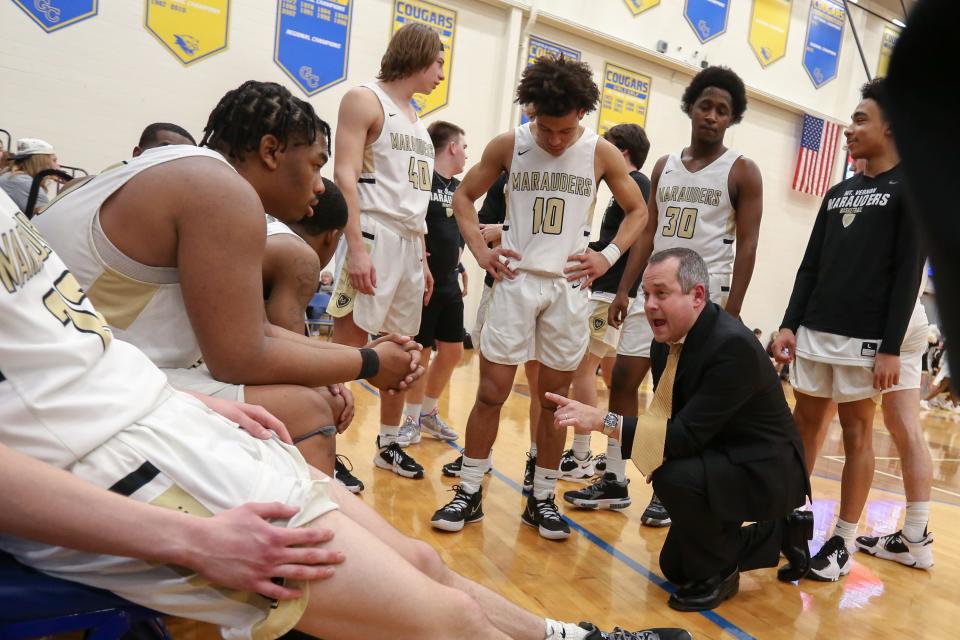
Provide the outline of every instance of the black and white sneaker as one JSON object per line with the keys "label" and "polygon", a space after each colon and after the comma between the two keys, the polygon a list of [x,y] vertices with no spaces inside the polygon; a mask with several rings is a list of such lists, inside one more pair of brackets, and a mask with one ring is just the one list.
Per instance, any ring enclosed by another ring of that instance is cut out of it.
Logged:
{"label": "black and white sneaker", "polygon": [[530,493],[533,489],[536,462],[536,455],[533,455],[527,452],[527,461],[525,465],[525,468],[522,488],[524,493]]}
{"label": "black and white sneaker", "polygon": [[484,516],[482,509],[482,486],[475,494],[467,494],[460,485],[453,485],[452,490],[456,492],[454,497],[448,504],[436,511],[431,520],[431,525],[437,529],[454,532],[462,530],[465,524],[480,521]]}
{"label": "black and white sneaker", "polygon": [[569,449],[562,454],[559,467],[560,475],[560,479],[572,479],[577,480],[592,477],[594,474],[592,457],[589,455],[583,460],[578,459],[572,449]]}
{"label": "black and white sneaker", "polygon": [[616,510],[627,508],[632,502],[629,496],[627,487],[629,480],[618,482],[614,473],[607,473],[584,489],[567,491],[562,495],[565,501],[579,507],[594,509],[602,508]]}
{"label": "black and white sneaker", "polygon": [[523,522],[538,529],[542,537],[553,540],[561,540],[570,537],[570,529],[567,523],[559,514],[553,495],[543,500],[538,500],[529,494],[522,518]]}
{"label": "black and white sneaker", "polygon": [[654,628],[632,632],[616,626],[611,632],[603,632],[589,622],[580,622],[579,627],[589,632],[583,640],[693,640],[693,636],[686,630],[679,628]]}
{"label": "black and white sneaker", "polygon": [[364,490],[364,483],[352,474],[353,467],[349,459],[345,456],[337,454],[335,464],[335,479],[339,482],[351,493],[358,494]]}
{"label": "black and white sneaker", "polygon": [[599,476],[603,476],[606,471],[607,465],[607,458],[606,453],[601,453],[593,456],[594,471],[595,475]]}
{"label": "black and white sneaker", "polygon": [[[442,475],[449,477],[460,477],[461,475],[463,457],[461,454],[453,461],[442,466]],[[488,467],[485,473],[487,474],[491,473],[492,469]]]}
{"label": "black and white sneaker", "polygon": [[671,519],[666,509],[660,501],[657,495],[653,494],[649,503],[641,516],[641,523],[646,526],[651,527],[665,527],[671,525]]}
{"label": "black and white sneaker", "polygon": [[905,538],[901,531],[886,535],[875,537],[861,536],[856,538],[856,546],[862,551],[879,558],[896,561],[907,566],[922,569],[933,567],[933,558],[932,549],[933,537],[925,528],[923,538],[915,543]]}
{"label": "black and white sneaker", "polygon": [[828,539],[818,552],[811,557],[810,570],[806,577],[816,581],[833,582],[850,573],[853,563],[842,536],[835,535]]}
{"label": "black and white sneaker", "polygon": [[372,462],[379,468],[391,471],[403,477],[418,479],[423,478],[424,472],[423,467],[419,464],[401,448],[399,444],[395,442],[387,446],[381,447],[378,435],[377,442],[378,451]]}

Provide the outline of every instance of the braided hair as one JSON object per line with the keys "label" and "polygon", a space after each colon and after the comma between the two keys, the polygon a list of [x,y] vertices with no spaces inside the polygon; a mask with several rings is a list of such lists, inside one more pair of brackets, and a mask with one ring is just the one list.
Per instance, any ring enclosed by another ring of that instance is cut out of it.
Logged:
{"label": "braided hair", "polygon": [[331,135],[330,126],[318,116],[310,103],[295,97],[284,87],[276,83],[249,80],[237,88],[226,93],[209,116],[200,145],[211,148],[234,160],[242,160],[247,152],[258,150],[262,136],[272,135],[278,139],[282,150],[288,144],[312,144],[320,134],[325,138],[328,155],[330,151]]}

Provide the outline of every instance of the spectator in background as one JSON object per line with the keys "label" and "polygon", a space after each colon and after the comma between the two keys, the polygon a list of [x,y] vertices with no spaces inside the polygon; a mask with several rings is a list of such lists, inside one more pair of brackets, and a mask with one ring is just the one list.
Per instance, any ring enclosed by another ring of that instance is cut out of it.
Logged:
{"label": "spectator in background", "polygon": [[[0,188],[10,196],[21,211],[26,211],[29,196],[34,177],[44,170],[51,169],[59,169],[56,152],[53,146],[44,140],[33,138],[23,138],[18,141],[16,153],[9,157],[9,164],[7,168],[0,176]],[[49,201],[46,193],[41,188],[36,204],[36,209],[41,209],[47,205]]]}
{"label": "spectator in background", "polygon": [[147,150],[159,147],[174,145],[189,145],[196,146],[196,142],[192,135],[185,129],[173,123],[157,122],[149,125],[144,129],[138,142],[132,152],[132,157],[137,157]]}
{"label": "spectator in background", "polygon": [[329,271],[326,270],[321,273],[320,278],[319,292],[332,293],[334,286],[334,279],[333,274]]}

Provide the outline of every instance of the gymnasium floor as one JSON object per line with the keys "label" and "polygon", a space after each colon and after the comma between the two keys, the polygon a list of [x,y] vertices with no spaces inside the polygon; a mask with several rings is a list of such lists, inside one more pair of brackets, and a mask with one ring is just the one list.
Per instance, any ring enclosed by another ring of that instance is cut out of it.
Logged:
{"label": "gymnasium floor", "polygon": [[[801,582],[799,586],[777,582],[774,568],[742,574],[740,594],[714,611],[701,614],[675,612],[666,606],[669,587],[659,572],[657,557],[666,530],[640,527],[639,518],[651,492],[632,464],[628,464],[633,506],[623,512],[574,510],[557,498],[575,533],[566,542],[550,542],[519,520],[524,501],[519,488],[527,446],[528,393],[521,366],[512,395],[505,406],[493,459],[494,471],[484,482],[484,520],[455,535],[437,531],[428,524],[433,512],[452,497],[450,489],[457,479],[443,478],[439,468],[458,454],[451,446],[427,437],[408,450],[427,469],[424,480],[406,480],[372,466],[373,442],[379,421],[376,391],[365,384],[353,383],[358,415],[350,429],[339,438],[339,451],[352,459],[356,474],[367,485],[363,498],[402,531],[434,545],[453,568],[538,613],[562,620],[591,620],[603,629],[618,625],[632,629],[663,625],[688,627],[698,640],[721,638],[958,638],[960,630],[953,626],[960,594],[960,545],[953,537],[960,521],[960,416],[937,411],[924,414],[923,423],[934,459],[934,484],[931,518],[936,566],[930,571],[916,570],[856,553],[853,572],[839,583]],[[902,518],[903,498],[895,449],[878,416],[874,436],[878,472],[861,525],[861,534],[896,531]],[[842,458],[839,424],[833,423],[814,477],[816,528],[812,551],[819,548],[832,525],[838,506]],[[440,404],[441,413],[461,434],[474,399],[478,375],[478,356],[468,350]],[[603,452],[602,436],[594,435],[593,453]],[[606,403],[606,392],[599,377],[600,401]],[[561,492],[577,484],[560,482]]]}

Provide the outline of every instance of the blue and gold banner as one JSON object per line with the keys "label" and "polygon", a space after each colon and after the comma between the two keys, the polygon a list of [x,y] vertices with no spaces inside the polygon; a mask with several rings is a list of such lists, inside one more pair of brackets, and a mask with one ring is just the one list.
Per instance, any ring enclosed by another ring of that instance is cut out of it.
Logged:
{"label": "blue and gold banner", "polygon": [[[529,39],[527,54],[527,66],[533,64],[537,58],[546,55],[550,55],[558,57],[562,55],[567,58],[571,58],[575,60],[580,60],[581,56],[581,52],[563,45],[550,41],[540,37],[531,35]],[[529,120],[524,112],[521,109],[521,125],[526,124]]]}
{"label": "blue and gold banner", "polygon": [[346,79],[352,18],[352,0],[277,0],[277,9],[274,50],[274,60],[307,96],[312,96]]}
{"label": "blue and gold banner", "polygon": [[792,0],[754,0],[748,40],[751,48],[763,68],[783,57],[786,50],[792,5]]}
{"label": "blue and gold banner", "polygon": [[627,7],[633,16],[635,16],[659,5],[661,0],[624,0]]}
{"label": "blue and gold banner", "polygon": [[636,124],[644,128],[649,104],[651,81],[650,77],[608,62],[605,66],[601,97],[601,106],[599,116],[598,134],[602,135],[613,126],[620,124]]}
{"label": "blue and gold banner", "polygon": [[815,87],[819,88],[837,76],[842,43],[845,18],[845,7],[837,0],[811,0],[802,64]]}
{"label": "blue and gold banner", "polygon": [[891,56],[896,43],[901,31],[889,26],[884,26],[877,68],[876,73],[876,77],[882,77],[886,76]]}
{"label": "blue and gold banner", "polygon": [[418,115],[422,117],[447,105],[448,101],[457,15],[455,11],[423,0],[395,0],[394,5],[392,34],[408,23],[419,23],[424,24],[436,30],[444,47],[445,56],[443,69],[445,78],[429,95],[415,94],[411,102]]}
{"label": "blue and gold banner", "polygon": [[49,33],[96,15],[98,11],[98,0],[13,0],[14,4],[27,14],[33,21],[45,31]]}
{"label": "blue and gold banner", "polygon": [[228,41],[229,15],[230,0],[146,0],[145,26],[151,34],[185,65],[190,64],[226,49]]}
{"label": "blue and gold banner", "polygon": [[717,37],[726,31],[730,0],[685,0],[684,11],[684,17],[695,33],[700,42],[704,43]]}

